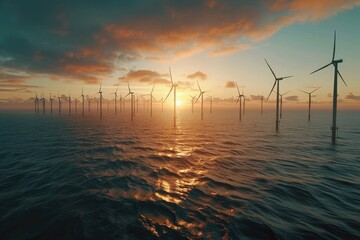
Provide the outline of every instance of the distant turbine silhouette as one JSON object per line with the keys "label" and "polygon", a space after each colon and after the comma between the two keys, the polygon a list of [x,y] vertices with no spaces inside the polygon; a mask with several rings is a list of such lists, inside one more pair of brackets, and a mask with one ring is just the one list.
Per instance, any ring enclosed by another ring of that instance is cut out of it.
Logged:
{"label": "distant turbine silhouette", "polygon": [[309,99],[307,100],[309,101],[308,104],[308,121],[310,122],[311,104],[312,93],[313,93],[319,89],[321,88],[319,87],[314,90],[310,92],[302,91],[304,90],[298,90],[304,93],[308,94]]}
{"label": "distant turbine silhouette", "polygon": [[212,114],[212,106],[213,100],[213,96],[208,95],[208,96],[210,99],[210,114]]}
{"label": "distant turbine silhouette", "polygon": [[337,76],[339,75],[346,87],[347,85],[343,78],[338,69],[338,64],[343,62],[343,59],[335,60],[336,40],[336,32],[335,30],[334,37],[334,42],[332,59],[330,63],[310,73],[311,74],[312,74],[321,70],[331,65],[333,65],[335,69],[334,74],[334,79],[333,98],[333,111],[332,126],[331,131],[332,129],[332,143],[335,143],[336,139],[336,132],[337,128],[336,124],[337,112]]}
{"label": "distant turbine silhouette", "polygon": [[58,105],[59,117],[61,114],[61,96],[60,98],[58,94],[57,96],[58,100]]}
{"label": "distant turbine silhouette", "polygon": [[169,66],[169,70],[171,82],[172,85],[171,88],[168,93],[164,101],[165,102],[169,96],[172,91],[173,89],[174,91],[174,107],[173,124],[175,128],[176,126],[176,87],[179,85],[175,84],[174,83],[172,78],[171,69]]}
{"label": "distant turbine silhouette", "polygon": [[75,98],[75,115],[77,115],[77,102],[78,102],[77,98]]}
{"label": "distant turbine silhouette", "polygon": [[53,112],[53,103],[54,99],[52,97],[50,93],[49,95],[50,105],[51,110],[50,111],[52,116]]}
{"label": "distant turbine silhouette", "polygon": [[242,100],[243,98],[244,102],[243,104],[245,105],[245,98],[243,93],[240,93],[240,91],[238,87],[238,86],[237,82],[236,85],[238,93],[238,97],[236,103],[236,105],[239,101],[239,119],[241,122],[242,118]]}
{"label": "distant turbine silhouette", "polygon": [[68,108],[70,109],[68,109],[69,113],[69,117],[71,114],[71,97],[69,92],[68,102],[69,106]]}
{"label": "distant turbine silhouette", "polygon": [[196,95],[194,96],[190,95],[190,96],[192,100],[192,113],[194,113],[194,105],[196,97]]}
{"label": "distant turbine silhouette", "polygon": [[261,116],[263,113],[263,104],[264,98],[262,94],[261,99]]}
{"label": "distant turbine silhouette", "polygon": [[81,92],[82,102],[82,115],[84,118],[84,108],[85,104],[84,106],[85,103],[83,91],[83,87],[82,89],[82,94]]}
{"label": "distant turbine silhouette", "polygon": [[200,86],[198,82],[197,80],[197,83],[199,91],[200,92],[198,97],[196,101],[197,102],[201,96],[201,120],[203,120],[203,94],[207,92],[210,92],[208,91],[202,91]]}
{"label": "distant turbine silhouette", "polygon": [[130,95],[131,99],[131,121],[133,121],[134,117],[134,92],[131,91],[130,87],[129,82],[127,82],[128,86],[128,91],[129,91],[127,95],[124,98],[125,101],[126,97]]}
{"label": "distant turbine silhouette", "polygon": [[157,100],[153,97],[152,93],[153,95],[154,86],[156,85],[153,85],[153,87],[150,93],[151,94],[147,94],[143,96],[148,96],[151,98],[149,99],[150,105],[150,115],[152,118],[152,103],[154,98],[155,100],[155,101]]}
{"label": "distant turbine silhouette", "polygon": [[267,61],[266,62],[266,58],[265,61],[272,73],[275,79],[275,80],[274,84],[271,90],[267,99],[269,99],[270,96],[274,89],[275,85],[277,85],[277,89],[276,104],[276,131],[280,130],[279,129],[279,84],[280,80],[281,80],[292,77],[294,76],[278,77],[280,78],[276,77],[276,76],[274,72]]}
{"label": "distant turbine silhouette", "polygon": [[90,114],[91,108],[91,97],[88,97],[88,111]]}
{"label": "distant turbine silhouette", "polygon": [[101,86],[102,88],[102,84],[101,82],[100,87],[98,92],[100,95],[100,119],[102,119],[102,99],[103,99],[102,95],[102,91]]}
{"label": "distant turbine silhouette", "polygon": [[35,111],[35,113],[38,113],[39,105],[38,107],[39,99],[36,92],[36,95],[34,99]]}
{"label": "distant turbine silhouette", "polygon": [[283,96],[290,92],[291,91],[288,91],[282,94],[278,94],[280,95],[280,119],[282,119],[282,111],[283,107],[282,109],[283,103]]}
{"label": "distant turbine silhouette", "polygon": [[117,92],[119,87],[119,85],[114,93],[113,93],[115,96],[114,95],[115,99],[114,103],[115,109],[115,115],[117,115]]}
{"label": "distant turbine silhouette", "polygon": [[42,113],[45,114],[45,102],[46,100],[44,96],[44,93],[42,93],[42,98],[40,99],[42,102]]}

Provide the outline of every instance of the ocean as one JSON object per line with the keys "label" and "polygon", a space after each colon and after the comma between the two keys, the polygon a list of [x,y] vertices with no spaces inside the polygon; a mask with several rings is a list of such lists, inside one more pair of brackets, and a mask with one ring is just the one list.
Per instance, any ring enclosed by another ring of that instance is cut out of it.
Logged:
{"label": "ocean", "polygon": [[275,133],[274,112],[247,111],[240,123],[236,109],[214,109],[213,115],[206,111],[202,122],[198,109],[193,115],[190,110],[178,108],[177,128],[172,127],[172,113],[170,109],[160,110],[155,108],[152,119],[148,112],[138,112],[132,122],[128,111],[115,114],[105,110],[102,120],[95,114],[82,117],[80,113],[70,116],[64,111],[62,116],[46,114],[36,114],[32,111],[0,111],[0,239],[334,239],[360,239],[360,111],[338,111],[338,139],[336,144],[331,144],[331,111],[313,111],[311,123],[307,121],[307,111],[287,111],[283,113],[279,132]]}

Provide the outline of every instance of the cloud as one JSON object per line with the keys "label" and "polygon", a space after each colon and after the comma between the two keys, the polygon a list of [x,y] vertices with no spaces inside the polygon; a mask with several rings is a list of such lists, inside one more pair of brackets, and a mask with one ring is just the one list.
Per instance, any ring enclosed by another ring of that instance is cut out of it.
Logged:
{"label": "cloud", "polygon": [[168,77],[168,74],[161,74],[155,71],[147,70],[131,70],[124,76],[119,78],[120,81],[127,82],[137,81],[138,82],[152,84],[169,84],[172,82],[169,80],[164,78],[164,77]]}
{"label": "cloud", "polygon": [[54,76],[61,81],[80,81],[88,83],[97,83],[122,67],[137,60],[164,61],[172,61],[205,52],[214,57],[222,56],[249,49],[258,41],[264,40],[289,24],[320,20],[360,5],[360,0],[341,1],[337,0],[284,0],[264,1],[226,0],[222,1],[212,0],[202,0],[184,1],[170,0],[148,1],[144,0],[130,1],[109,0],[105,5],[101,0],[87,1],[44,1],[38,0],[30,1],[22,0],[18,1],[2,0],[0,10],[0,67],[11,68],[16,71],[28,73],[30,79],[40,74]]}
{"label": "cloud", "polygon": [[257,101],[255,100],[260,100],[264,97],[260,95],[250,95],[251,100]]}
{"label": "cloud", "polygon": [[236,88],[236,83],[233,81],[227,81],[225,84],[225,88]]}
{"label": "cloud", "polygon": [[349,94],[345,96],[345,99],[350,100],[360,101],[360,96],[354,95],[352,94],[354,93],[349,92]]}
{"label": "cloud", "polygon": [[299,101],[299,100],[298,96],[294,95],[292,96],[285,97],[285,100],[288,101]]}
{"label": "cloud", "polygon": [[197,72],[187,75],[187,78],[191,79],[195,79],[206,80],[207,78],[207,74],[204,73],[200,71],[197,71]]}
{"label": "cloud", "polygon": [[249,49],[251,48],[251,45],[247,44],[242,44],[244,45],[234,46],[228,46],[217,49],[210,53],[211,56],[216,57],[221,56],[234,54],[235,52],[248,50]]}

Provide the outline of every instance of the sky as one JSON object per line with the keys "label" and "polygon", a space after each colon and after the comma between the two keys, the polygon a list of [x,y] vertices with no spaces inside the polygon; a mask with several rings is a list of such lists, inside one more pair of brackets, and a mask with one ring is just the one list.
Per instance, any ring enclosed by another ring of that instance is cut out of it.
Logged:
{"label": "sky", "polygon": [[[49,96],[72,94],[73,98],[80,98],[82,88],[87,96],[94,96],[102,82],[104,98],[111,99],[117,87],[119,95],[127,95],[127,81],[137,95],[149,93],[155,83],[154,97],[158,99],[165,97],[170,89],[169,67],[171,67],[173,81],[179,85],[177,93],[180,101],[191,103],[190,95],[198,95],[197,80],[203,90],[214,96],[215,102],[229,102],[237,97],[236,83],[250,103],[258,101],[260,95],[268,96],[275,79],[263,59],[268,61],[277,76],[295,76],[280,82],[280,93],[288,92],[283,100],[295,105],[306,105],[307,95],[298,90],[311,91],[317,87],[321,87],[316,93],[315,102],[326,108],[331,106],[333,88],[334,70],[332,66],[312,75],[309,73],[331,62],[335,29],[337,34],[336,58],[345,60],[338,67],[347,84],[347,88],[339,78],[338,89],[340,107],[360,109],[360,83],[359,79],[360,53],[360,0],[269,0],[248,1],[238,0],[114,0],[104,1],[90,0],[86,1],[2,0],[0,4],[0,103],[5,104],[32,100],[35,94]],[[275,96],[273,92],[268,101],[274,101]]]}

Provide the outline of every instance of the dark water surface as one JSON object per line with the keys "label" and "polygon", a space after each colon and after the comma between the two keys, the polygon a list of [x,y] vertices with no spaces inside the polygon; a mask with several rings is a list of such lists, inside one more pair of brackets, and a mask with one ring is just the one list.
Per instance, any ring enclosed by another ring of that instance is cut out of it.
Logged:
{"label": "dark water surface", "polygon": [[233,239],[360,239],[360,112],[338,112],[339,138],[336,145],[330,144],[330,112],[314,112],[311,123],[307,122],[306,112],[286,112],[277,135],[274,130],[274,112],[267,112],[261,117],[258,112],[247,112],[242,122],[237,121],[237,112],[227,110],[217,111],[213,115],[206,114],[204,121],[200,121],[198,113],[192,115],[179,110],[176,130],[172,126],[170,111],[166,114],[155,110],[153,118],[144,113],[137,115],[134,122],[130,121],[128,114],[115,117],[106,115],[101,122],[97,117],[35,115],[31,112],[0,111],[0,239]]}

